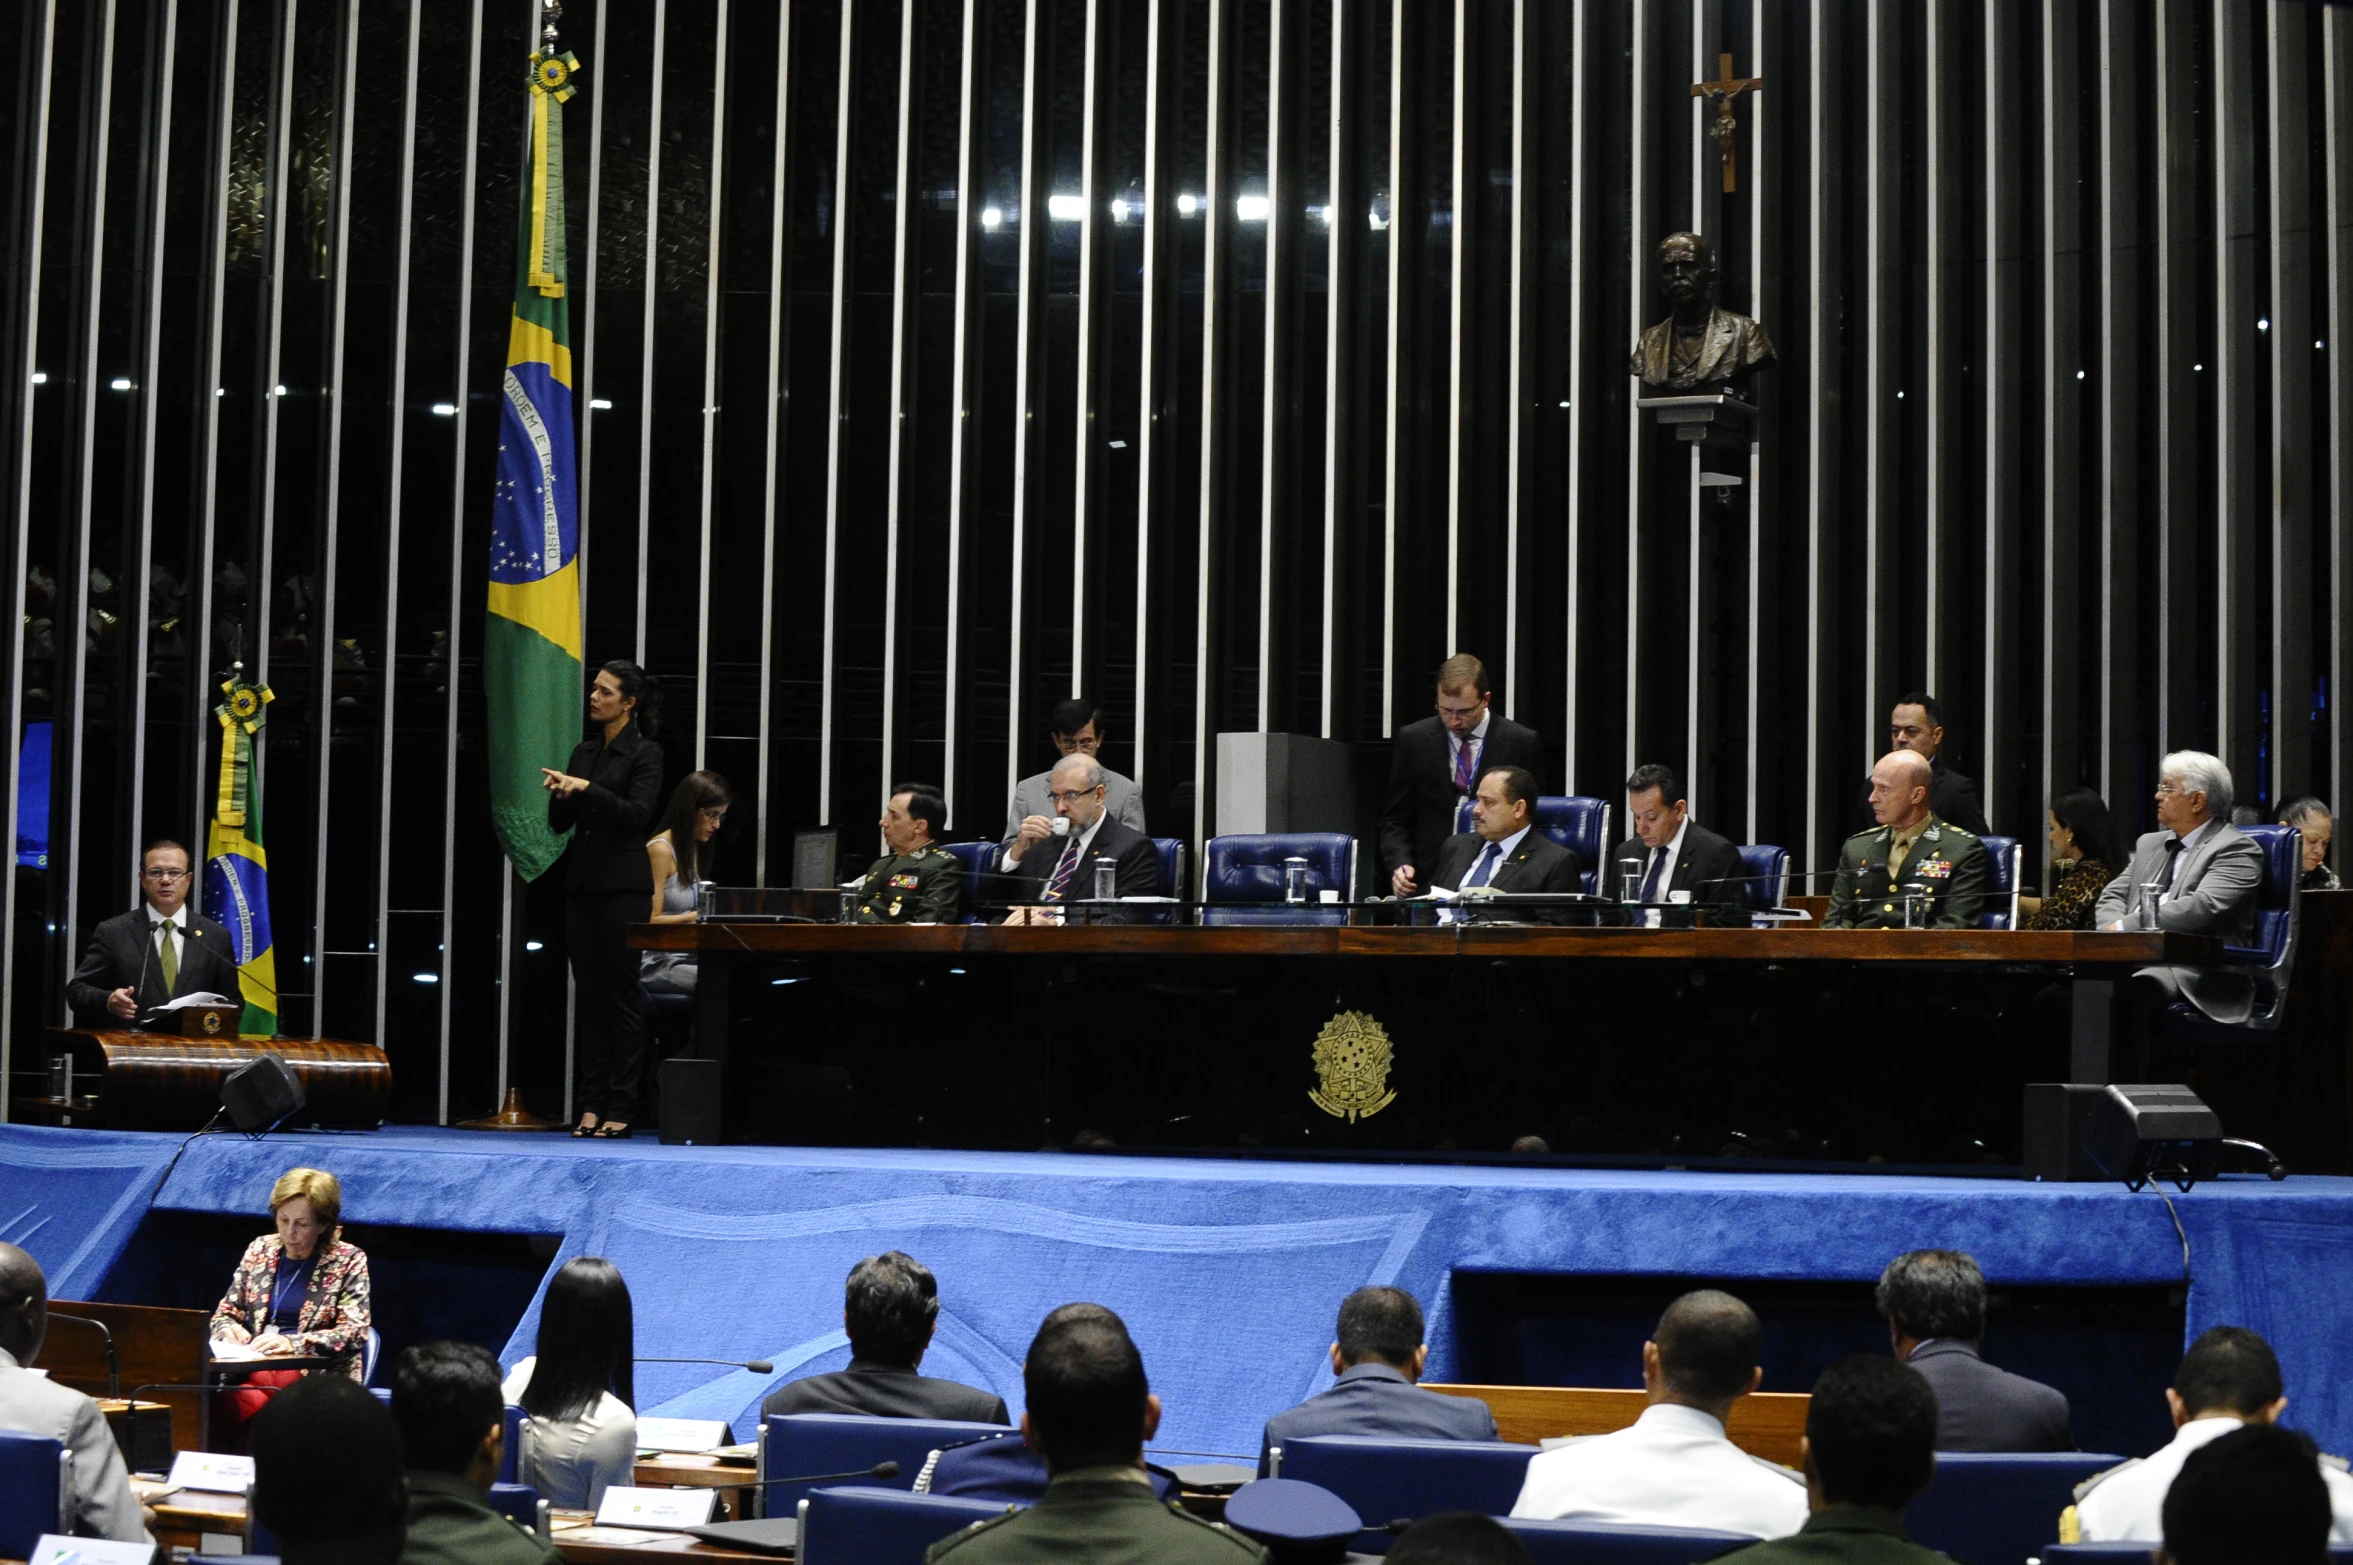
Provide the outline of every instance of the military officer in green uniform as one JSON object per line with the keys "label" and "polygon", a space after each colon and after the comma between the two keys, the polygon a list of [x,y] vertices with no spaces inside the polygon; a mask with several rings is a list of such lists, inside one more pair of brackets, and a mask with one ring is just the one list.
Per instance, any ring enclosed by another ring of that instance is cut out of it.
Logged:
{"label": "military officer in green uniform", "polygon": [[888,850],[857,885],[856,923],[948,923],[962,920],[963,864],[932,840],[945,821],[946,809],[938,790],[927,784],[915,783],[895,786],[879,824]]}
{"label": "military officer in green uniform", "polygon": [[1902,1513],[1933,1476],[1938,1412],[1934,1392],[1917,1371],[1879,1355],[1853,1355],[1828,1368],[1813,1387],[1801,1449],[1810,1514],[1799,1532],[1720,1556],[1718,1565],[1950,1565],[1948,1556],[1908,1540]]}
{"label": "military officer in green uniform", "polygon": [[1983,902],[1988,872],[1986,849],[1976,836],[1934,815],[1927,803],[1933,776],[1929,763],[1911,751],[1894,751],[1883,757],[1872,771],[1871,804],[1879,826],[1853,836],[1844,843],[1825,926],[1836,928],[1904,928],[1906,895],[1921,898],[1919,923],[1923,928],[1974,929]]}
{"label": "military officer in green uniform", "polygon": [[1256,1541],[1157,1498],[1144,1472],[1143,1445],[1158,1429],[1161,1405],[1149,1390],[1141,1357],[1118,1316],[1096,1304],[1070,1304],[1050,1313],[1029,1347],[1023,1367],[1027,1407],[1020,1423],[1024,1436],[1042,1455],[1050,1482],[1033,1507],[969,1527],[931,1546],[926,1565],[1263,1565],[1269,1555]]}

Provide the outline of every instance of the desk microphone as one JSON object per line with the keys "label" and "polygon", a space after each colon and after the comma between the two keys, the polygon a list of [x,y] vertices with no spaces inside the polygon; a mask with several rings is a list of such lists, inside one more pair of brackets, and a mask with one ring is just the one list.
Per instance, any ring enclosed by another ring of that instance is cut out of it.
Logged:
{"label": "desk microphone", "polygon": [[773,1374],[775,1366],[772,1361],[765,1359],[738,1361],[716,1358],[694,1357],[636,1357],[631,1361],[636,1364],[655,1363],[673,1363],[706,1364],[747,1370],[756,1374]]}
{"label": "desk microphone", "polygon": [[860,1478],[894,1479],[901,1472],[901,1464],[894,1460],[884,1460],[867,1469],[853,1471],[811,1475],[798,1475],[765,1479],[754,1486],[762,1489],[779,1484],[810,1484]]}
{"label": "desk microphone", "polygon": [[51,1309],[47,1319],[67,1321],[91,1327],[100,1331],[104,1339],[108,1370],[108,1393],[111,1398],[120,1396],[119,1365],[116,1344],[109,1327],[103,1322],[94,1318],[62,1313]]}

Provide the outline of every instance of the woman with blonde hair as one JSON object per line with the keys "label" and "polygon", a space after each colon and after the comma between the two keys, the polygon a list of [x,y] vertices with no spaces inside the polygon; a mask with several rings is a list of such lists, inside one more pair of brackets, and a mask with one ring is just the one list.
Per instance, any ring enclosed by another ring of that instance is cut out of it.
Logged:
{"label": "woman with blonde hair", "polygon": [[[208,1333],[212,1342],[244,1348],[261,1357],[342,1358],[340,1372],[364,1381],[364,1357],[371,1324],[369,1265],[363,1251],[340,1236],[341,1188],[333,1173],[294,1167],[275,1181],[269,1203],[276,1231],[251,1241],[212,1317]],[[276,1389],[297,1379],[300,1372],[264,1370],[253,1373],[223,1397],[238,1424],[250,1419]]]}

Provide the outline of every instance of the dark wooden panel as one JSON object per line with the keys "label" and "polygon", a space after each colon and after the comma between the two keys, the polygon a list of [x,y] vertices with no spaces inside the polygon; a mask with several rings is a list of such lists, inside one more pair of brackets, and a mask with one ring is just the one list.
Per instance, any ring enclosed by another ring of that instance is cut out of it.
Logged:
{"label": "dark wooden panel", "polygon": [[[200,1379],[208,1319],[204,1311],[61,1299],[50,1300],[51,1322],[37,1366],[48,1370],[53,1380],[98,1398],[110,1394],[103,1336],[91,1327],[56,1318],[62,1313],[100,1321],[112,1334],[118,1359],[120,1392],[126,1396],[139,1386],[158,1383],[190,1384]],[[170,1409],[173,1451],[197,1448],[200,1392],[167,1391],[140,1398],[166,1404]]]}

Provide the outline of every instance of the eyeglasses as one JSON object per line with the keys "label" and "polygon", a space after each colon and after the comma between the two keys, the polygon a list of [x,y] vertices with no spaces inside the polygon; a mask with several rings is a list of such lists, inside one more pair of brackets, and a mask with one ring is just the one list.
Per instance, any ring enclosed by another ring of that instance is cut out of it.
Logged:
{"label": "eyeglasses", "polygon": [[167,883],[186,878],[193,872],[185,870],[156,869],[152,868],[141,872],[146,880]]}
{"label": "eyeglasses", "polygon": [[1049,799],[1068,805],[1073,805],[1092,794],[1101,790],[1105,785],[1099,784],[1091,788],[1067,791],[1054,791],[1049,793]]}
{"label": "eyeglasses", "polygon": [[699,809],[698,813],[702,819],[718,822],[723,821],[726,816],[728,809],[727,805],[718,807],[706,807]]}

